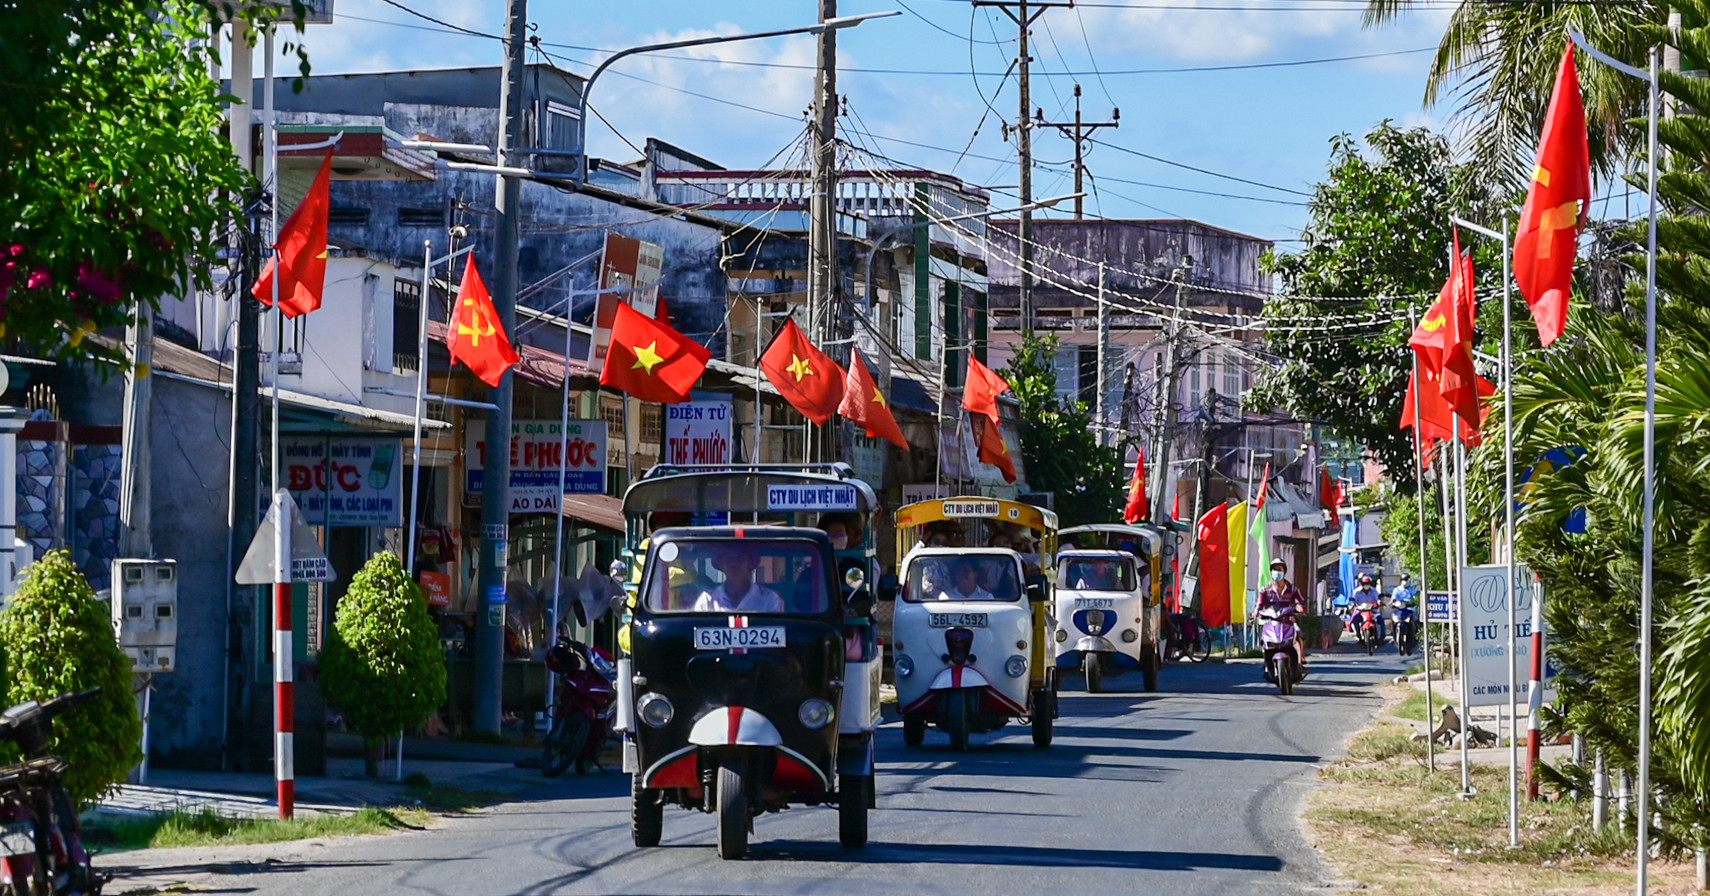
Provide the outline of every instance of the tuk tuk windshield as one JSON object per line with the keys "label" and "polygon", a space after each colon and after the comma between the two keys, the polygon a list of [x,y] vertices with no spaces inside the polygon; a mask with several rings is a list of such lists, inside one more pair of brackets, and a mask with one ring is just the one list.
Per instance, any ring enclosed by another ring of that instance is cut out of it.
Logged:
{"label": "tuk tuk windshield", "polygon": [[986,555],[941,555],[917,557],[909,563],[908,580],[905,584],[904,599],[911,602],[922,602],[944,600],[989,600],[1013,602],[1022,594],[1018,566],[1014,555],[990,554]]}
{"label": "tuk tuk windshield", "polygon": [[802,614],[821,614],[829,609],[827,574],[819,551],[811,542],[750,539],[677,539],[663,543],[653,552],[652,563],[644,588],[646,609],[657,613],[724,612]]}
{"label": "tuk tuk windshield", "polygon": [[1075,590],[1130,592],[1136,589],[1133,562],[1125,558],[1105,557],[1066,557],[1061,559],[1059,578],[1060,587]]}

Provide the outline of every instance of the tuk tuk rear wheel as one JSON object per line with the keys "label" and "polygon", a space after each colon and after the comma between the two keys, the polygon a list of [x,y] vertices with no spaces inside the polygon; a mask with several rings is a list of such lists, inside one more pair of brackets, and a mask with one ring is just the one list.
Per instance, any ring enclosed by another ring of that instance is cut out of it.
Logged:
{"label": "tuk tuk rear wheel", "polygon": [[1142,652],[1141,667],[1144,691],[1150,693],[1158,690],[1160,672],[1163,664],[1161,655],[1156,647],[1148,647]]}
{"label": "tuk tuk rear wheel", "polygon": [[839,823],[840,843],[843,848],[853,849],[864,848],[868,840],[868,807],[874,784],[874,778],[870,775],[846,775],[841,777],[841,784],[839,794]]}
{"label": "tuk tuk rear wheel", "polygon": [[632,836],[635,846],[644,848],[656,847],[661,840],[663,807],[659,800],[659,792],[642,786],[640,773],[632,775]]}
{"label": "tuk tuk rear wheel", "polygon": [[1090,695],[1102,692],[1102,663],[1100,655],[1093,651],[1086,651],[1083,655],[1083,670],[1085,678],[1087,691]]}
{"label": "tuk tuk rear wheel", "polygon": [[918,747],[923,743],[928,723],[928,719],[923,712],[905,713],[903,719],[903,733],[905,746]]}
{"label": "tuk tuk rear wheel", "polygon": [[736,859],[744,857],[748,850],[748,837],[750,817],[742,767],[739,759],[727,758],[720,762],[717,774],[716,789],[716,800],[718,816],[717,849],[721,859]]}
{"label": "tuk tuk rear wheel", "polygon": [[1054,717],[1056,713],[1055,695],[1050,689],[1040,689],[1034,693],[1033,708],[1031,720],[1032,739],[1036,747],[1045,748],[1051,746],[1054,729]]}
{"label": "tuk tuk rear wheel", "polygon": [[973,691],[952,691],[945,697],[945,713],[943,726],[950,740],[950,745],[953,752],[965,752],[969,747],[970,701],[977,693]]}

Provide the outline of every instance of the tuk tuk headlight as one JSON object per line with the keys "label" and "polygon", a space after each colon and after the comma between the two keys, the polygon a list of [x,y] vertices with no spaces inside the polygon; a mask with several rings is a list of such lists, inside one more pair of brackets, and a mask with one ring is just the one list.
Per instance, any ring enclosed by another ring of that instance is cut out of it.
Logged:
{"label": "tuk tuk headlight", "polygon": [[674,707],[669,699],[662,694],[649,692],[641,697],[637,705],[637,715],[643,722],[652,727],[661,728],[669,724],[674,716]]}
{"label": "tuk tuk headlight", "polygon": [[1005,665],[1005,670],[1006,674],[1013,678],[1018,678],[1023,676],[1027,671],[1027,659],[1019,655],[1014,655],[1009,658]]}
{"label": "tuk tuk headlight", "polygon": [[825,727],[831,720],[833,716],[833,709],[830,703],[824,699],[815,697],[804,701],[800,706],[798,712],[798,718],[802,725],[810,729],[816,730]]}
{"label": "tuk tuk headlight", "polygon": [[1138,640],[1138,633],[1132,629],[1122,631],[1121,638],[1125,643],[1132,643]]}
{"label": "tuk tuk headlight", "polygon": [[895,674],[899,677],[907,677],[911,676],[914,670],[914,662],[910,656],[906,655],[900,655],[895,658],[894,665]]}
{"label": "tuk tuk headlight", "polygon": [[1056,631],[1055,640],[1059,643],[1067,642],[1068,632],[1064,629],[1060,628]]}

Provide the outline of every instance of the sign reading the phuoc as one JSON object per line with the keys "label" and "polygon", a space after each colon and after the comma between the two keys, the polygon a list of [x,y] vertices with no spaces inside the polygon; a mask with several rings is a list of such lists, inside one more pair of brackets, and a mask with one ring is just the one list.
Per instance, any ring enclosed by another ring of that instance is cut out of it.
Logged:
{"label": "sign reading the phuoc", "polygon": [[[1464,567],[1460,608],[1461,643],[1467,676],[1467,687],[1471,706],[1507,705],[1510,701],[1508,660],[1509,616],[1505,564]],[[1525,704],[1531,670],[1533,600],[1542,599],[1542,590],[1523,565],[1515,567],[1515,654],[1512,659],[1517,702]]]}
{"label": "sign reading the phuoc", "polygon": [[663,462],[667,464],[729,464],[731,457],[732,425],[732,412],[730,399],[721,400],[693,401],[666,406]]}
{"label": "sign reading the phuoc", "polygon": [[[562,494],[603,494],[606,489],[607,436],[605,420],[571,420],[562,434],[559,420],[517,420],[512,423],[510,488],[513,513],[560,512]],[[470,427],[466,439],[466,481],[465,504],[480,507],[484,487],[483,470],[486,448],[484,427]],[[560,491],[561,467],[563,487]]]}
{"label": "sign reading the phuoc", "polygon": [[402,443],[395,440],[283,436],[280,447],[286,485],[300,507],[303,522],[312,526],[362,526],[395,527],[402,525],[401,475],[397,468]]}

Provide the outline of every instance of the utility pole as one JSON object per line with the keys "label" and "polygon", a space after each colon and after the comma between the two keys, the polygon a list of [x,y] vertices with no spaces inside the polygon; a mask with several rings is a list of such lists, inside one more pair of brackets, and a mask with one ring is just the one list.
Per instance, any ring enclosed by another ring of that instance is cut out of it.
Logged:
{"label": "utility pole", "polygon": [[[510,504],[510,458],[513,376],[505,376],[490,393],[495,408],[486,414],[479,584],[482,610],[477,613],[473,725],[477,732],[496,733],[500,730],[506,600]],[[514,149],[524,123],[523,82],[527,29],[527,0],[508,0],[506,59],[501,69],[499,117],[496,164],[502,168],[514,168]],[[519,239],[520,179],[503,174],[497,179],[495,201],[495,279],[491,296],[503,332],[514,333]]]}
{"label": "utility pole", "polygon": [[[837,287],[837,184],[835,128],[839,103],[836,90],[836,29],[826,28],[817,35],[817,61],[812,124],[810,130],[812,149],[810,162],[812,186],[810,204],[808,321],[811,338],[821,346],[833,338]],[[825,459],[830,438],[825,426],[819,431],[809,428],[805,449],[808,462]],[[819,22],[823,23],[837,17],[837,0],[819,0]],[[837,427],[837,423],[828,421],[828,427]]]}
{"label": "utility pole", "polygon": [[[985,6],[999,8],[1017,24],[1019,37],[1017,62],[1019,97],[1019,115],[1016,125],[1005,127],[1006,136],[1009,130],[1016,131],[1020,169],[1020,200],[1021,208],[1018,231],[1020,263],[1019,309],[1023,336],[1032,334],[1033,245],[1032,206],[1033,199],[1032,180],[1031,114],[1029,29],[1033,21],[1053,7],[1072,7],[1072,0],[973,0],[974,8]],[[1036,117],[1043,119],[1042,112]]]}
{"label": "utility pole", "polygon": [[1074,216],[1077,221],[1083,218],[1083,176],[1086,169],[1084,162],[1085,145],[1099,128],[1115,128],[1119,126],[1120,109],[1113,108],[1110,122],[1087,122],[1083,118],[1080,102],[1082,85],[1076,84],[1073,91],[1075,102],[1075,116],[1073,122],[1052,122],[1040,120],[1035,123],[1039,126],[1056,128],[1075,143],[1074,174],[1074,190],[1077,195],[1074,201]]}
{"label": "utility pole", "polygon": [[[1108,423],[1107,414],[1107,371],[1110,334],[1109,317],[1109,306],[1106,300],[1106,264],[1100,261],[1098,269],[1097,316],[1096,371],[1096,386],[1095,407],[1098,444],[1103,445],[1107,442]],[[1077,207],[1080,201],[1077,197]]]}
{"label": "utility pole", "polygon": [[1179,369],[1177,344],[1183,329],[1181,321],[1184,304],[1186,279],[1178,277],[1176,281],[1176,298],[1175,313],[1167,327],[1165,341],[1165,370],[1159,382],[1159,410],[1163,421],[1160,428],[1160,442],[1156,469],[1160,471],[1157,497],[1153,504],[1154,521],[1161,525],[1169,516],[1163,505],[1166,489],[1170,488],[1170,468],[1173,440],[1177,422],[1177,392]]}
{"label": "utility pole", "polygon": [[148,559],[153,557],[150,513],[152,466],[150,459],[149,425],[152,415],[152,382],[149,372],[152,365],[153,341],[153,312],[146,301],[139,300],[133,319],[125,332],[125,354],[130,366],[125,373],[125,415],[121,438],[122,468],[120,513],[121,519],[122,557]]}

